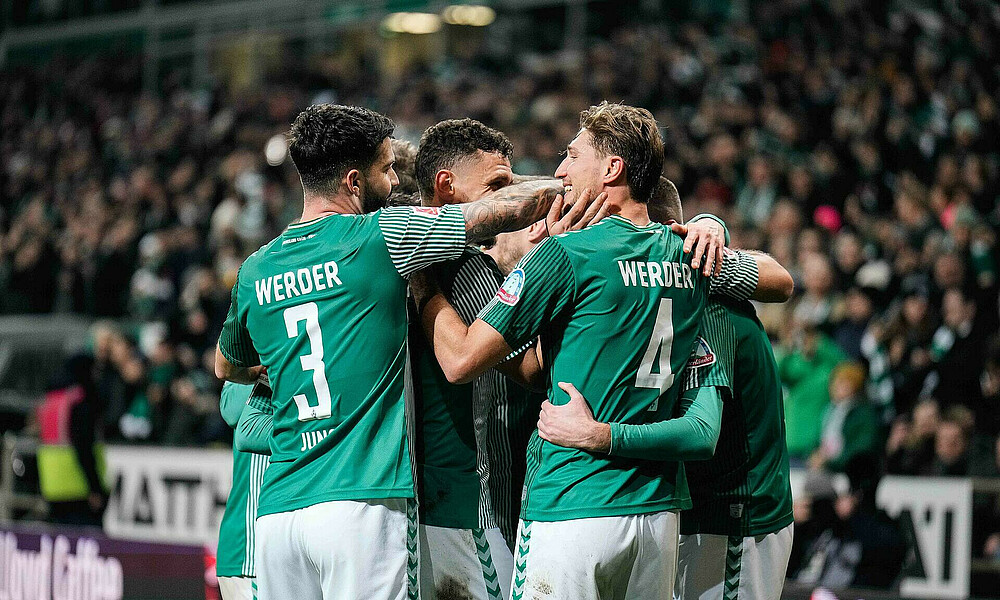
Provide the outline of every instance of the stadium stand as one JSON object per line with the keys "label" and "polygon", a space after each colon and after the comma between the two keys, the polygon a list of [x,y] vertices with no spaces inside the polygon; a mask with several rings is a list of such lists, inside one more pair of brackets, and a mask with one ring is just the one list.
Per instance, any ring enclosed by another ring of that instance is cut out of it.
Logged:
{"label": "stadium stand", "polygon": [[[371,52],[318,57],[283,56],[283,68],[249,87],[189,86],[184,70],[164,71],[157,91],[144,88],[140,56],[56,57],[44,64],[8,65],[0,71],[0,315],[83,315],[89,319],[103,439],[187,447],[226,441],[231,435],[217,411],[220,383],[212,374],[214,346],[230,301],[229,291],[242,260],[296,218],[301,191],[280,137],[299,110],[312,102],[332,100],[376,107],[398,121],[397,136],[417,142],[421,130],[443,118],[472,117],[506,132],[515,145],[514,171],[525,174],[551,174],[565,142],[575,136],[580,109],[606,98],[652,109],[664,131],[668,154],[663,173],[679,188],[686,215],[713,211],[729,223],[734,246],[767,250],[793,273],[798,287],[792,302],[759,310],[773,338],[784,383],[789,447],[795,466],[841,471],[855,454],[878,453],[889,474],[1000,477],[1000,358],[997,233],[1000,228],[1000,13],[992,2],[959,2],[767,2],[717,20],[694,19],[623,25],[590,40],[579,53],[520,49],[500,58],[487,43],[465,57],[393,77],[374,67]],[[1000,513],[995,502],[976,500],[972,555],[1000,561]],[[862,443],[849,431],[845,405],[872,428]]]}

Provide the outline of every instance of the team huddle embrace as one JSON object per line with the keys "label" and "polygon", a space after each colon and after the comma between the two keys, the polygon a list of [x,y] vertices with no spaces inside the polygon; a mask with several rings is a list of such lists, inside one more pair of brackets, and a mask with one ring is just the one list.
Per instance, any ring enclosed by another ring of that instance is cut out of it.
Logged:
{"label": "team huddle embrace", "polygon": [[217,565],[224,599],[300,600],[765,599],[779,598],[792,541],[792,514],[780,384],[771,347],[750,301],[783,302],[792,293],[792,277],[768,255],[729,248],[725,223],[710,214],[683,221],[680,198],[661,172],[665,153],[657,123],[645,109],[605,103],[582,111],[579,130],[553,178],[513,174],[507,136],[471,119],[445,121],[426,129],[416,151],[392,139],[394,125],[386,116],[358,107],[315,104],[298,115],[289,132],[289,151],[305,191],[301,218],[242,263],[217,351],[216,374],[227,381],[220,408],[235,432],[233,485],[221,530]]}

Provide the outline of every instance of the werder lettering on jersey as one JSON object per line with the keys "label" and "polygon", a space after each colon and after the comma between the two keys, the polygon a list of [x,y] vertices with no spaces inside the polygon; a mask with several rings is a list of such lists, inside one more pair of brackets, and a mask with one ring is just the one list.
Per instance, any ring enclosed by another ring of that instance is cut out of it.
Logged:
{"label": "werder lettering on jersey", "polygon": [[260,306],[270,303],[308,294],[315,291],[322,291],[337,285],[344,285],[338,276],[339,269],[335,260],[289,271],[261,279],[257,279],[254,283],[257,299]]}
{"label": "werder lettering on jersey", "polygon": [[694,289],[694,284],[691,266],[677,262],[666,262],[619,260],[618,265],[625,287],[670,287],[682,289]]}

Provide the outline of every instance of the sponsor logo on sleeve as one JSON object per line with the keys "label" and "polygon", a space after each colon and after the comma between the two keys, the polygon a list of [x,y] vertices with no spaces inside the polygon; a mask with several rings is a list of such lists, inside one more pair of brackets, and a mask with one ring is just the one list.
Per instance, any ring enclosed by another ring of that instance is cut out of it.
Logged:
{"label": "sponsor logo on sleeve", "polygon": [[510,273],[504,281],[502,286],[497,293],[497,298],[502,302],[510,306],[514,306],[518,302],[524,286],[525,276],[523,269],[517,268]]}
{"label": "sponsor logo on sleeve", "polygon": [[698,368],[708,366],[713,364],[717,361],[714,353],[707,342],[702,336],[696,338],[693,350],[688,363],[688,368]]}

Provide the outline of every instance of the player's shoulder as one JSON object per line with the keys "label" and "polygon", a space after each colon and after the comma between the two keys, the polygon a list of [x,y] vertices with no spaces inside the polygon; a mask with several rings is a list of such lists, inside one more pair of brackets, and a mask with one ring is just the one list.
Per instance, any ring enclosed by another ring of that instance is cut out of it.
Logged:
{"label": "player's shoulder", "polygon": [[281,245],[282,236],[281,234],[267,243],[261,246],[244,260],[239,270],[238,277],[240,281],[244,282],[249,278],[254,278],[255,274],[260,270],[268,255]]}

